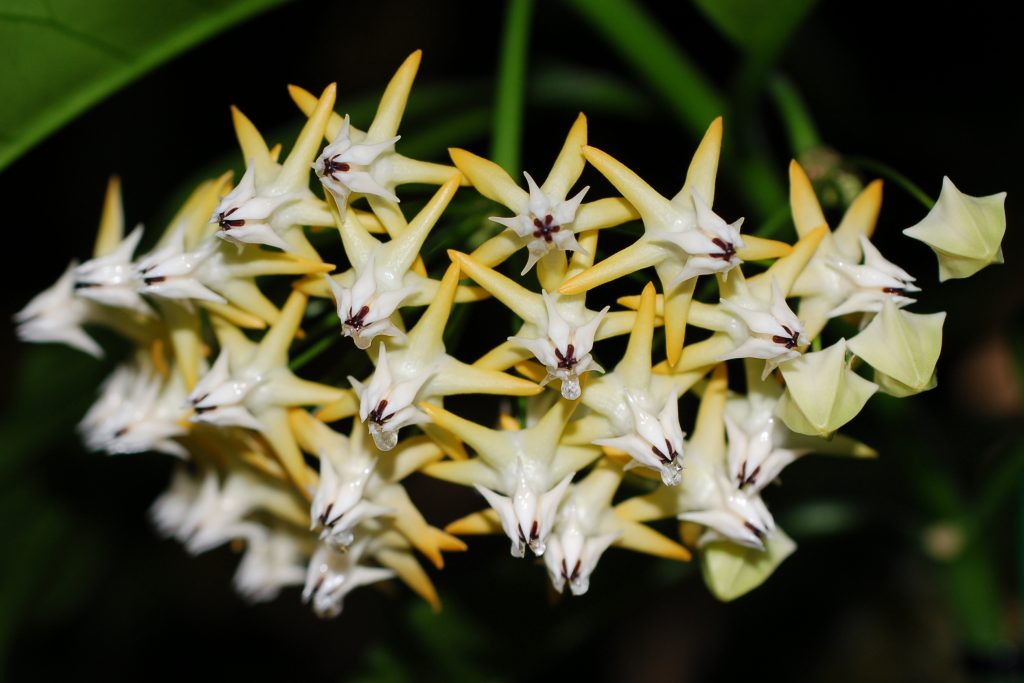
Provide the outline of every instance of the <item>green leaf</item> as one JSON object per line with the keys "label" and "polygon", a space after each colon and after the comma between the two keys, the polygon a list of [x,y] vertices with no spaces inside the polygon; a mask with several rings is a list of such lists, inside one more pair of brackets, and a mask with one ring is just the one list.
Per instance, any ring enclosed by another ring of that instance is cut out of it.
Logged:
{"label": "green leaf", "polygon": [[5,104],[0,110],[0,170],[25,151],[89,107],[174,56],[233,25],[287,0],[205,0],[201,2],[167,2],[156,0],[9,0],[0,11],[0,97]]}
{"label": "green leaf", "polygon": [[769,3],[758,0],[694,0],[695,4],[712,24],[726,37],[744,51],[762,58],[772,58],[786,43],[788,38],[815,4],[817,0],[775,0]]}

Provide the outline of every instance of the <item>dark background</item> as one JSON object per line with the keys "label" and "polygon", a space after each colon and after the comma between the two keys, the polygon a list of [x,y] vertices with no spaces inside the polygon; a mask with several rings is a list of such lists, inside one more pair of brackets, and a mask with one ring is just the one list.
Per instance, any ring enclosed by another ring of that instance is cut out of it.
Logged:
{"label": "dark background", "polygon": [[[1014,499],[991,514],[983,539],[992,556],[1005,643],[987,648],[968,643],[948,592],[948,571],[921,552],[921,531],[935,519],[920,466],[947,474],[970,507],[1021,434],[1020,388],[1011,356],[1021,345],[1021,240],[1016,215],[1024,109],[1011,59],[1020,56],[1018,29],[996,3],[931,3],[897,16],[890,2],[821,2],[794,37],[779,64],[801,91],[826,142],[841,154],[881,159],[936,195],[945,174],[971,195],[1008,190],[1006,264],[938,287],[932,254],[897,232],[921,219],[923,207],[889,183],[876,243],[924,286],[916,311],[949,310],[938,390],[900,403],[878,400],[845,430],[877,447],[882,456],[872,463],[808,458],[786,471],[785,486],[765,497],[801,547],[762,588],[730,605],[715,602],[692,569],[612,550],[604,557],[586,597],[552,602],[542,567],[510,560],[504,539],[470,539],[470,551],[433,574],[446,608],[439,619],[399,585],[354,592],[336,622],[318,622],[291,589],[271,605],[247,606],[229,587],[237,558],[226,548],[195,558],[152,532],[145,510],[165,485],[171,463],[160,457],[109,458],[83,452],[72,431],[109,365],[63,349],[39,351],[16,343],[10,325],[0,325],[0,410],[21,432],[4,431],[10,450],[31,442],[27,456],[6,459],[0,442],[0,520],[8,537],[0,547],[0,660],[11,680],[91,679],[120,680],[363,678],[367,680],[560,678],[682,680],[958,681],[1011,665],[1018,632],[1015,573],[1021,535]],[[490,100],[503,16],[502,3],[405,3],[386,0],[374,3],[294,3],[243,24],[158,69],[93,109],[0,173],[8,258],[3,269],[3,320],[56,278],[71,258],[89,254],[108,174],[122,175],[127,222],[161,226],[189,185],[238,159],[227,105],[238,104],[273,141],[286,142],[301,122],[284,88],[291,81],[314,90],[338,80],[340,111],[349,97],[376,96],[409,51],[425,49],[418,84],[449,82],[481,88],[483,106]],[[591,141],[624,161],[666,194],[677,190],[696,142],[575,13],[556,1],[536,7],[529,70],[569,63],[612,73],[644,94],[628,114],[589,110]],[[662,24],[718,85],[727,90],[739,63],[736,51],[687,3],[646,3]],[[546,170],[575,114],[573,109],[527,103],[524,168]],[[446,485],[414,480],[411,493],[439,526],[475,505]],[[791,152],[770,106],[758,102],[781,181]],[[723,179],[717,203],[730,217],[749,213],[740,193]],[[402,126],[406,141],[434,121],[421,117]],[[459,142],[486,155],[486,138]],[[730,164],[729,118],[722,166]]]}

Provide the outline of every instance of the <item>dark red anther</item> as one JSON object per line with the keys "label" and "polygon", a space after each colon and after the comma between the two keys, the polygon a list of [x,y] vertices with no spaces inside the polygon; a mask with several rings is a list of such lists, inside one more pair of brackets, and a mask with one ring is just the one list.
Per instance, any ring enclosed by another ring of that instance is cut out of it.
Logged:
{"label": "dark red anther", "polygon": [[574,354],[575,350],[573,344],[568,344],[564,355],[556,348],[554,352],[558,361],[558,369],[571,369],[578,363],[578,359],[576,359]]}
{"label": "dark red anther", "polygon": [[553,235],[560,231],[560,225],[553,224],[554,219],[552,215],[548,213],[543,220],[535,217],[532,224],[538,229],[533,232],[534,238],[541,238],[550,244],[553,240]]}
{"label": "dark red anther", "polygon": [[218,225],[221,230],[228,230],[244,226],[246,220],[242,219],[229,219],[229,217],[237,211],[239,207],[233,207],[227,211],[219,214],[218,219]]}
{"label": "dark red anther", "polygon": [[709,253],[709,257],[721,259],[729,262],[736,253],[735,247],[731,242],[727,242],[717,237],[711,240],[713,244],[723,251],[719,253]]}
{"label": "dark red anther", "polygon": [[335,177],[335,173],[342,172],[348,172],[350,169],[350,165],[346,162],[338,162],[337,159],[340,154],[324,160],[323,165],[323,174],[335,181],[339,180]]}
{"label": "dark red anther", "polygon": [[799,333],[796,331],[791,329],[787,326],[783,325],[783,328],[789,336],[773,335],[772,339],[773,343],[784,345],[786,349],[792,349],[798,345],[799,341]]}

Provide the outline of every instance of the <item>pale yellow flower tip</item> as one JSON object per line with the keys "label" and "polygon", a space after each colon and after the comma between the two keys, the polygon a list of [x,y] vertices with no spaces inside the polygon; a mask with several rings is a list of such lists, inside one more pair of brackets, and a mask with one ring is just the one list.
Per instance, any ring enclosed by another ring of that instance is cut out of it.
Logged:
{"label": "pale yellow flower tip", "polygon": [[771,574],[796,548],[796,544],[777,527],[765,541],[765,551],[744,547],[725,541],[717,541],[707,544],[701,551],[701,567],[704,580],[709,589],[720,601],[731,601],[745,594],[763,583]]}
{"label": "pale yellow flower tip", "polygon": [[763,238],[752,235],[743,235],[744,246],[737,249],[737,256],[744,261],[752,261],[781,258],[792,252],[793,247],[785,242]]}
{"label": "pale yellow flower tip", "polygon": [[810,180],[801,166],[793,159],[789,166],[790,190],[790,202],[792,215],[798,235],[802,237],[806,233],[822,225],[828,225]]}
{"label": "pale yellow flower tip", "polygon": [[[623,525],[621,537],[615,542],[615,546],[671,560],[686,562],[692,559],[690,551],[685,547],[649,527],[639,523],[622,520]],[[643,471],[643,468],[638,468],[637,472]]]}
{"label": "pale yellow flower tip", "polygon": [[446,525],[444,529],[448,534],[465,535],[495,535],[504,533],[497,513],[491,508],[484,510],[465,516]]}
{"label": "pale yellow flower tip", "polygon": [[529,198],[528,194],[517,185],[503,168],[491,161],[460,148],[449,148],[449,154],[454,164],[476,190],[486,197],[502,204],[514,211],[518,211],[527,205]]}
{"label": "pale yellow flower tip", "polygon": [[94,258],[98,258],[113,252],[123,240],[124,234],[124,219],[121,192],[121,184],[119,176],[114,175],[109,178],[102,211],[99,228],[93,252]]}
{"label": "pale yellow flower tip", "polygon": [[723,119],[720,115],[714,119],[708,128],[692,158],[687,171],[684,187],[680,194],[696,192],[710,207],[713,202],[723,134]]}
{"label": "pale yellow flower tip", "polygon": [[355,392],[351,390],[346,390],[346,393],[339,399],[320,408],[314,415],[316,419],[326,423],[332,422],[349,417],[357,414],[359,410],[359,399]]}
{"label": "pale yellow flower tip", "polygon": [[1006,229],[1006,220],[1004,204],[1006,192],[980,197],[969,196],[960,192],[948,177],[944,177],[941,192],[935,205],[921,222],[903,231],[906,235],[923,242],[932,248],[938,259],[940,281],[971,276],[991,263],[1003,263],[1001,244]]}
{"label": "pale yellow flower tip", "polygon": [[896,307],[890,299],[886,299],[881,312],[873,319],[869,325],[848,343],[850,350],[895,383],[879,381],[884,392],[902,396],[918,393],[934,386],[935,367],[941,350],[942,340],[942,327],[946,314],[942,312],[933,314],[915,314]]}
{"label": "pale yellow flower tip", "polygon": [[870,397],[878,389],[878,385],[859,376],[850,367],[846,358],[847,344],[845,338],[819,352],[806,353],[795,359],[782,363],[779,367],[786,382],[786,389],[776,409],[776,413],[791,430],[806,435],[827,437],[858,414]]}

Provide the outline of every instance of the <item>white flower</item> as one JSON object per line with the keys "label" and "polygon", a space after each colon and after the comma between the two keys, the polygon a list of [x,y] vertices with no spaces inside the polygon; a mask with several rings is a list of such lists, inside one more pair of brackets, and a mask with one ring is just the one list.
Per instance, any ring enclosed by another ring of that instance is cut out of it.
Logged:
{"label": "white flower", "polygon": [[140,292],[163,298],[206,301],[226,304],[226,299],[205,285],[204,280],[221,278],[209,278],[218,269],[212,262],[217,262],[221,243],[212,239],[205,240],[194,251],[184,251],[185,230],[182,225],[164,247],[140,259],[138,269],[141,280]]}
{"label": "white flower", "polygon": [[365,551],[369,539],[363,539],[343,553],[335,550],[326,544],[319,544],[309,563],[302,595],[304,603],[310,604],[315,613],[322,618],[335,618],[341,613],[345,596],[355,588],[392,578],[395,574],[391,570],[359,564]]}
{"label": "white flower", "polygon": [[608,526],[602,510],[593,509],[577,497],[570,494],[561,506],[554,531],[549,537],[548,546],[544,559],[552,585],[561,594],[567,582],[573,595],[582,595],[587,592],[591,575],[604,551],[622,535],[621,530],[600,533],[601,526]]}
{"label": "white flower", "polygon": [[188,398],[196,413],[190,419],[194,422],[201,422],[224,426],[237,426],[263,432],[264,426],[246,405],[256,400],[255,391],[266,381],[266,376],[256,371],[240,368],[233,377],[229,367],[229,354],[226,349],[221,351],[212,367],[200,380]]}
{"label": "white flower", "polygon": [[251,602],[263,602],[273,600],[285,586],[302,585],[305,579],[307,564],[307,555],[302,542],[291,532],[265,528],[264,533],[252,534],[247,540],[247,546],[233,578],[234,585],[239,594]]}
{"label": "white flower", "polygon": [[847,292],[843,301],[829,312],[830,318],[856,312],[867,312],[876,313],[880,311],[884,302],[889,299],[899,308],[915,301],[905,294],[921,291],[912,284],[915,279],[899,267],[885,259],[863,234],[857,235],[864,255],[864,264],[855,265],[841,258],[828,261],[828,265],[842,275],[848,283]]}
{"label": "white flower", "polygon": [[[150,517],[160,533],[184,543],[193,532],[195,520],[191,517],[192,508],[200,498],[203,489],[215,489],[217,485],[216,476],[209,471],[201,481],[189,473],[187,468],[180,466],[174,469],[168,489],[156,499],[150,509]],[[210,496],[208,490],[205,495]]]}
{"label": "white flower", "polygon": [[524,212],[510,218],[494,217],[490,219],[513,230],[521,238],[532,238],[527,244],[529,255],[526,265],[521,274],[525,275],[539,259],[554,249],[565,251],[583,251],[572,232],[577,211],[589,187],[584,188],[570,199],[552,197],[542,191],[528,173],[524,172],[529,188],[529,199]]}
{"label": "white flower", "polygon": [[[390,508],[375,503],[365,498],[368,483],[375,478],[377,457],[366,448],[349,448],[346,453],[339,449],[322,449],[320,453],[320,481],[311,506],[311,530],[320,532],[320,539],[335,549],[344,550],[353,543],[355,529],[363,520],[393,513]],[[382,483],[378,479],[376,488]]]}
{"label": "white flower", "polygon": [[572,474],[567,475],[550,489],[545,488],[543,475],[534,464],[523,458],[517,458],[516,481],[510,497],[502,495],[476,483],[475,488],[481,493],[500,518],[504,531],[511,541],[511,553],[514,557],[523,558],[527,546],[538,558],[545,553],[547,540],[551,531],[559,505],[572,479]]}
{"label": "white flower", "polygon": [[259,195],[256,190],[254,164],[250,161],[242,178],[234,189],[224,197],[211,216],[209,223],[216,223],[219,227],[217,234],[222,239],[241,245],[246,244],[261,244],[276,247],[286,251],[295,250],[280,234],[293,223],[284,223],[279,219],[275,219],[275,213],[287,204],[302,199],[302,194],[297,192],[286,192],[274,195]]}
{"label": "white flower", "polygon": [[610,307],[606,307],[582,325],[575,325],[566,320],[559,312],[557,304],[560,295],[550,295],[542,289],[542,295],[547,313],[547,321],[536,338],[513,336],[507,339],[528,349],[546,367],[547,375],[541,384],[545,385],[553,379],[560,379],[562,396],[573,401],[581,396],[580,376],[587,371],[604,372],[590,354],[598,327]]}
{"label": "white flower", "polygon": [[681,271],[668,286],[673,287],[689,279],[708,274],[722,273],[724,279],[730,270],[742,263],[736,252],[745,246],[739,231],[743,221],[742,217],[730,224],[714,213],[696,190],[690,193],[694,212],[681,212],[670,230],[654,234],[653,240],[672,244],[681,249],[686,256]]}
{"label": "white flower", "polygon": [[395,336],[400,342],[406,335],[389,319],[401,303],[417,290],[412,286],[389,289],[393,279],[379,277],[374,267],[374,255],[371,253],[351,288],[344,287],[328,274],[324,276],[336,300],[338,315],[342,322],[342,332],[344,336],[351,337],[358,348],[366,350],[377,335]]}
{"label": "white flower", "polygon": [[805,334],[801,322],[788,305],[776,281],[772,280],[771,301],[767,303],[752,296],[742,296],[721,300],[721,305],[732,314],[738,324],[726,330],[737,344],[736,348],[722,356],[719,360],[742,358],[765,359],[764,376],[769,375],[779,363],[800,356],[799,347],[805,347],[810,343]]}
{"label": "white flower", "polygon": [[397,136],[377,142],[369,143],[364,139],[357,143],[352,140],[349,118],[346,114],[340,132],[314,162],[312,167],[323,185],[335,198],[340,210],[344,211],[350,195],[354,193],[377,196],[395,202],[400,201],[389,186],[389,180],[383,172],[381,156],[394,155],[394,146],[401,136]]}
{"label": "white flower", "polygon": [[386,347],[382,344],[379,348],[377,366],[368,383],[364,384],[352,377],[348,378],[360,399],[359,416],[361,421],[367,422],[370,433],[379,449],[385,451],[393,449],[397,443],[398,432],[402,427],[428,422],[427,417],[416,406],[418,393],[434,372],[429,366],[422,367],[400,362],[393,372],[389,365]]}
{"label": "white flower", "polygon": [[98,358],[103,357],[103,350],[82,328],[83,324],[89,321],[93,304],[75,296],[74,274],[77,264],[72,261],[62,276],[49,288],[38,294],[20,311],[14,315],[17,335],[22,341],[35,343],[44,342],[56,342],[63,343]]}
{"label": "white flower", "polygon": [[1001,244],[1006,229],[1006,219],[1004,205],[1006,192],[982,197],[969,196],[960,192],[948,177],[944,177],[941,191],[937,202],[925,218],[917,224],[903,231],[907,235],[930,246],[938,257],[940,281],[970,276],[991,263],[1003,263]]}
{"label": "white flower", "polygon": [[681,462],[684,442],[678,416],[678,402],[675,392],[670,393],[657,417],[643,408],[648,401],[646,396],[625,390],[625,400],[632,414],[632,431],[612,438],[596,439],[595,444],[615,448],[626,452],[632,457],[634,466],[644,466],[659,472],[665,485],[674,486],[679,483],[683,467]]}
{"label": "white flower", "polygon": [[76,293],[110,307],[127,309],[150,317],[153,312],[137,291],[141,284],[132,256],[142,236],[142,226],[140,225],[121,241],[115,249],[99,257],[90,260],[76,267],[74,273]]}
{"label": "white flower", "polygon": [[184,408],[186,391],[180,373],[170,372],[166,378],[161,376],[148,360],[148,355],[140,353],[139,360],[120,365],[102,385],[100,396],[78,426],[88,448],[114,454],[142,453],[152,450],[183,458],[189,456],[184,447],[174,439],[188,433],[180,423],[185,414]]}

